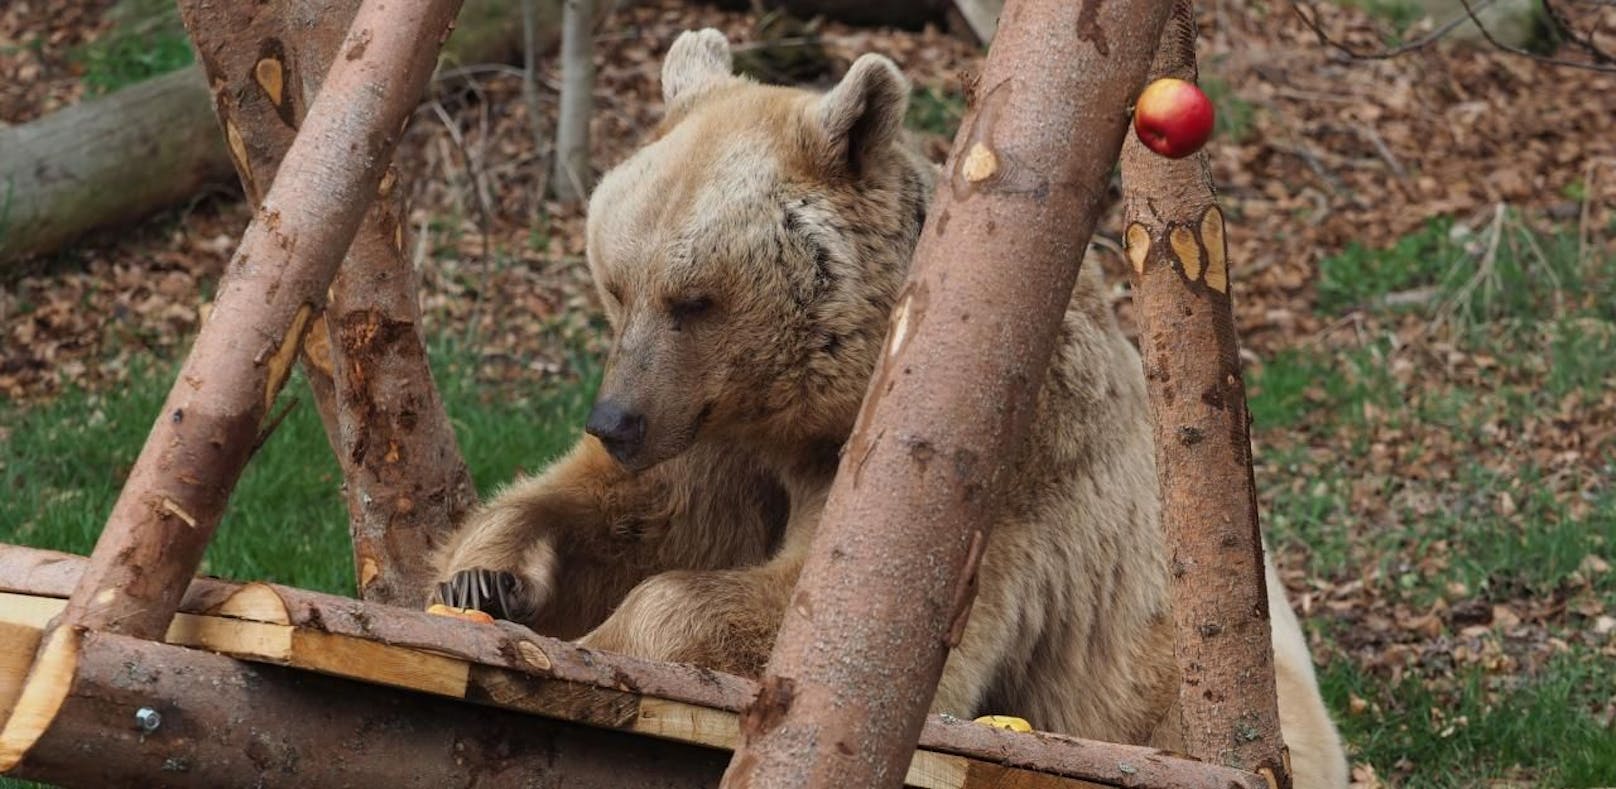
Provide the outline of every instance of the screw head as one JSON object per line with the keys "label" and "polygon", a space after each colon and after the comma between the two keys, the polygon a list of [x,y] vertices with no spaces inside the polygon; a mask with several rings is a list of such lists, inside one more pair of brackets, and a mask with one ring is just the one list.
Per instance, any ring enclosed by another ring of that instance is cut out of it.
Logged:
{"label": "screw head", "polygon": [[136,711],[134,716],[136,726],[145,733],[150,733],[158,729],[161,724],[161,714],[154,709],[147,707],[141,707]]}

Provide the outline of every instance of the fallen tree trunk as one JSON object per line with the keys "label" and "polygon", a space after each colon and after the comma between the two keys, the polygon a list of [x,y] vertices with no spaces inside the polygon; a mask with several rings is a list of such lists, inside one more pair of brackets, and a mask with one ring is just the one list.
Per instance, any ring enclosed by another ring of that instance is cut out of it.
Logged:
{"label": "fallen tree trunk", "polygon": [[438,787],[448,786],[705,787],[721,772],[725,754],[719,750],[582,726],[272,666],[251,664],[208,653],[118,635],[66,629],[53,632],[62,642],[41,655],[58,661],[65,696],[38,740],[9,775],[71,786],[349,786]]}
{"label": "fallen tree trunk", "polygon": [[155,639],[165,632],[188,582],[195,573],[231,491],[252,450],[267,413],[286,378],[310,318],[318,314],[338,266],[372,198],[406,120],[418,101],[436,60],[436,48],[421,43],[442,41],[452,23],[460,0],[383,7],[381,0],[364,0],[337,59],[226,272],[209,322],[203,326],[126,482],[59,627],[80,627]]}
{"label": "fallen tree trunk", "polygon": [[763,678],[759,697],[748,711],[746,739],[725,776],[726,787],[895,786],[908,753],[920,731],[950,647],[958,643],[975,591],[975,579],[1012,452],[1025,438],[1107,181],[1127,127],[1127,107],[1143,83],[1170,5],[1159,0],[1120,0],[1106,4],[1026,0],[1011,5],[990,47],[975,104],[964,119],[939,184],[881,355]]}
{"label": "fallen tree trunk", "polygon": [[199,69],[186,69],[136,84],[107,96],[78,103],[26,124],[0,129],[0,262],[51,250],[91,228],[125,223],[193,197],[207,184],[222,181],[232,171],[213,119],[206,82]]}
{"label": "fallen tree trunk", "polygon": [[[226,182],[232,171],[230,155],[215,115],[203,67],[198,64],[133,85],[103,97],[88,99],[26,124],[0,129],[0,264],[56,249],[91,230],[129,223],[194,197],[206,184]],[[521,47],[521,26],[511,24],[521,0],[467,0],[453,34],[445,44],[444,59],[450,62],[512,61]],[[538,42],[549,50],[559,42],[561,0],[538,0]]]}
{"label": "fallen tree trunk", "polygon": [[[338,272],[326,312],[314,318],[301,355],[330,444],[342,468],[359,595],[364,599],[412,607],[424,605],[433,573],[428,560],[437,544],[475,501],[475,492],[430,370],[417,300],[418,276],[406,256],[406,209],[396,167],[390,166]],[[253,13],[253,0],[231,3],[180,0],[185,22],[211,80],[219,122],[232,142],[232,157],[249,200],[256,208],[306,116],[358,6],[358,0],[322,0],[291,9],[273,7]],[[309,29],[297,20],[312,14],[324,21]]]}
{"label": "fallen tree trunk", "polygon": [[[484,625],[269,584],[240,585],[206,578],[193,581],[165,638],[171,643],[222,651],[244,659],[265,661],[591,725],[725,749],[739,744],[739,712],[757,691],[752,681],[680,664],[666,664],[595,651],[538,635],[511,623]],[[1076,789],[1082,786],[1150,786],[1263,787],[1255,776],[1141,747],[1094,742],[1043,733],[1023,734],[935,716],[928,719],[908,768],[906,785],[946,788],[1013,785]],[[59,598],[71,593],[89,562],[81,556],[0,544],[0,591],[36,597],[0,596],[0,628],[9,624],[38,630],[61,609]],[[5,676],[0,673],[0,719],[6,713]],[[4,671],[6,653],[0,649],[0,671]]]}
{"label": "fallen tree trunk", "polygon": [[[1177,663],[1182,674],[1178,697],[1184,749],[1200,758],[1263,774],[1279,788],[1291,785],[1278,716],[1273,651],[1248,428],[1248,413],[1232,310],[1224,219],[1215,201],[1206,151],[1178,160],[1156,155],[1130,134],[1121,154],[1126,229],[1125,233],[1151,411],[1162,500],[1162,524],[1172,562],[1170,577]],[[1194,11],[1189,0],[1177,0],[1152,67],[1152,78],[1196,79]]]}

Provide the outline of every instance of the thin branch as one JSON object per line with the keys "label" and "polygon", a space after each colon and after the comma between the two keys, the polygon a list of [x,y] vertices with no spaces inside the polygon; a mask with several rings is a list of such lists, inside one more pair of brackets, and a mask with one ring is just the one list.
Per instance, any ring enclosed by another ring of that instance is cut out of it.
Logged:
{"label": "thin branch", "polygon": [[465,342],[469,348],[475,339],[485,292],[488,286],[487,275],[492,256],[491,249],[491,213],[480,184],[481,175],[472,157],[458,125],[439,101],[433,100],[431,108],[445,128],[464,161],[471,182],[473,197],[479,216],[479,229],[481,240],[480,260],[477,267],[483,275],[483,281],[479,284],[468,319]]}
{"label": "thin branch", "polygon": [[1468,16],[1476,25],[1485,39],[1497,48],[1508,53],[1549,64],[1564,66],[1606,73],[1616,73],[1616,65],[1609,65],[1574,61],[1537,54],[1524,49],[1505,44],[1496,38],[1479,19],[1475,6],[1468,0],[1460,0]]}
{"label": "thin branch", "polygon": [[1510,54],[1554,65],[1606,73],[1616,73],[1616,59],[1570,27],[1547,0],[1543,3],[1557,26],[1577,48],[1587,51],[1597,62],[1574,61],[1535,53],[1528,50],[1502,43],[1479,18],[1479,13],[1492,5],[1496,0],[1460,0],[1465,10],[1464,15],[1452,18],[1425,36],[1395,47],[1374,51],[1359,50],[1333,38],[1323,30],[1316,12],[1312,13],[1303,10],[1304,3],[1292,3],[1292,10],[1315,35],[1320,43],[1358,60],[1381,60],[1395,58],[1424,48],[1444,38],[1467,21],[1472,22],[1487,42],[1497,49]]}
{"label": "thin branch", "polygon": [[[1316,13],[1311,16],[1302,10],[1304,3],[1292,3],[1292,9],[1308,28],[1314,32],[1320,42],[1333,48],[1355,59],[1373,60],[1394,58],[1423,48],[1445,37],[1471,17],[1458,16],[1448,21],[1423,37],[1396,47],[1375,52],[1365,52],[1354,49],[1347,45],[1332,38],[1322,29]],[[1496,0],[1481,0],[1477,4],[1478,9],[1484,9]]]}
{"label": "thin branch", "polygon": [[1545,13],[1568,42],[1586,52],[1599,63],[1616,64],[1616,56],[1606,51],[1593,41],[1591,37],[1577,30],[1571,23],[1562,10],[1555,5],[1555,0],[1542,0],[1542,5]]}

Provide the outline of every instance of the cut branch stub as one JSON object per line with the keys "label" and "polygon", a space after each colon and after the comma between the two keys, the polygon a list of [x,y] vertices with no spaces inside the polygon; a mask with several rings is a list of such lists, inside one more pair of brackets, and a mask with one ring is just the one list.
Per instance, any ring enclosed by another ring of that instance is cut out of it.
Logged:
{"label": "cut branch stub", "polygon": [[1181,274],[1187,286],[1207,289],[1228,297],[1229,277],[1223,215],[1216,205],[1205,208],[1199,222],[1169,222],[1159,227],[1157,236],[1153,239],[1151,228],[1142,222],[1131,222],[1125,233],[1125,251],[1134,268],[1135,276],[1139,277],[1155,266],[1167,266]]}

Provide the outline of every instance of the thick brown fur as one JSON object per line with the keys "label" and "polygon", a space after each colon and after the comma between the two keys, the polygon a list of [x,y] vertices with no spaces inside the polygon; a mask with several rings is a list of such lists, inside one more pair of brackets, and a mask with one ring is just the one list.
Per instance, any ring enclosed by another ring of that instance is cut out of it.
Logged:
{"label": "thick brown fur", "polygon": [[[756,676],[763,665],[869,380],[931,196],[937,169],[908,147],[901,130],[908,85],[891,61],[868,54],[827,94],[757,84],[731,75],[728,43],[714,30],[681,35],[663,65],[667,116],[650,143],[606,175],[590,200],[588,259],[616,335],[599,396],[645,415],[644,447],[621,463],[589,436],[540,475],[516,481],[470,518],[438,559],[444,578],[479,568],[515,575],[533,628],[600,648]],[[1121,333],[1091,265],[1074,292],[1050,371],[1041,388],[1035,429],[1021,450],[981,567],[979,594],[961,644],[950,656],[932,709],[966,717],[992,712],[1022,716],[1041,729],[1115,741],[1164,744],[1176,681],[1151,433],[1139,357]],[[1337,734],[1321,702],[1299,626],[1270,576],[1282,717],[1299,787],[1345,786],[1346,766]]]}

